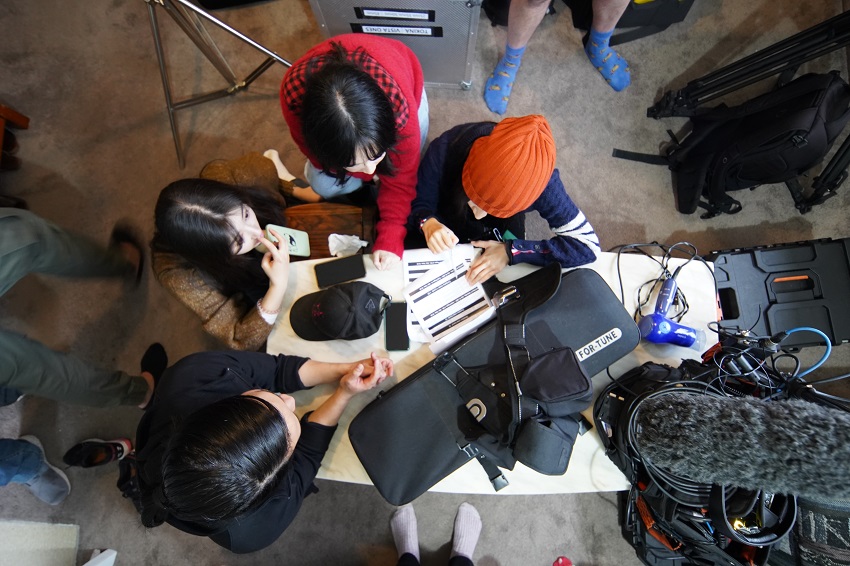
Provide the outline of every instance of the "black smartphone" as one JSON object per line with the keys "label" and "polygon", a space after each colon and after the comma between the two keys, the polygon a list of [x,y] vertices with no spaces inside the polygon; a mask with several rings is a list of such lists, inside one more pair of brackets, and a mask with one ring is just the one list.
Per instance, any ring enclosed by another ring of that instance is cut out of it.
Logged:
{"label": "black smartphone", "polygon": [[391,302],[385,312],[386,321],[385,326],[385,346],[388,351],[403,351],[409,349],[409,339],[407,331],[407,316],[408,308],[406,302]]}
{"label": "black smartphone", "polygon": [[341,283],[365,277],[366,272],[362,254],[356,254],[354,255],[337,259],[315,265],[316,278],[318,287],[324,288]]}

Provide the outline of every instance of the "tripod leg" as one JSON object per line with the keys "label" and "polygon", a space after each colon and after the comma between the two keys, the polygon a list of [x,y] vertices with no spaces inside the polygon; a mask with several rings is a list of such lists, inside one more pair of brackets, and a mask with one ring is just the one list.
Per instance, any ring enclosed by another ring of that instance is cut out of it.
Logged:
{"label": "tripod leg", "polygon": [[683,88],[675,92],[667,91],[659,102],[647,110],[647,116],[657,118],[671,116],[695,116],[697,106],[789,69],[798,67],[803,63],[831,52],[850,44],[850,12],[845,12],[701,77],[691,81]]}
{"label": "tripod leg", "polygon": [[193,11],[196,15],[200,16],[261,52],[271,58],[287,67],[292,66],[288,60],[284,59],[272,51],[221,21],[188,0],[164,0],[177,2],[185,8]]}
{"label": "tripod leg", "polygon": [[[148,5],[150,19],[172,132],[180,168],[184,168],[185,160],[178,133],[175,112],[180,109],[232,95],[246,88],[276,61],[288,67],[291,63],[207,13],[187,0],[144,0]],[[230,83],[228,88],[193,97],[177,102],[173,100],[154,3],[163,7],[175,22],[224,78]],[[267,55],[267,59],[263,62],[242,81],[238,79],[204,26],[201,17],[205,19],[258,50]]]}
{"label": "tripod leg", "polygon": [[166,1],[162,5],[174,20],[210,62],[231,85],[236,86],[240,83],[235,74],[206,30],[197,15],[189,12],[183,5],[176,5]]}
{"label": "tripod leg", "polygon": [[182,169],[185,165],[184,157],[178,134],[175,116],[175,110],[172,99],[170,85],[162,45],[155,8],[149,0],[147,4],[150,19],[152,32],[154,39],[155,47],[161,75],[171,129],[177,154],[179,167]]}

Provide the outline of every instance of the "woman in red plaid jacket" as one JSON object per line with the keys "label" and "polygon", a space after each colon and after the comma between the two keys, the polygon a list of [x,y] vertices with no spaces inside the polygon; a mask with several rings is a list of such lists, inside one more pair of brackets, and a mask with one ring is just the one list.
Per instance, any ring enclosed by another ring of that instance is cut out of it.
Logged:
{"label": "woman in red plaid jacket", "polygon": [[289,69],[283,79],[280,94],[283,113],[293,139],[308,159],[304,173],[310,186],[294,190],[293,197],[313,202],[354,192],[378,176],[377,204],[379,213],[373,256],[376,267],[386,269],[398,261],[402,254],[410,205],[416,193],[416,177],[421,151],[428,131],[428,107],[421,66],[415,54],[398,40],[363,34],[347,34],[334,37],[312,48]]}

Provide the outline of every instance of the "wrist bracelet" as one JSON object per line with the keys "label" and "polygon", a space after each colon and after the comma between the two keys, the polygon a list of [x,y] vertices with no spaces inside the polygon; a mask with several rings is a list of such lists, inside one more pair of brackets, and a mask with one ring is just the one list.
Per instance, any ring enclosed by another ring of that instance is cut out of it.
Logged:
{"label": "wrist bracelet", "polygon": [[429,216],[427,217],[422,219],[419,223],[419,228],[421,232],[424,232],[424,226],[427,221],[432,218],[434,218],[433,216]]}
{"label": "wrist bracelet", "polygon": [[262,299],[260,299],[259,301],[258,299],[256,306],[260,314],[269,315],[267,316],[272,316],[276,315],[280,313],[280,307],[276,310],[272,311],[268,311],[264,309],[263,308],[261,302],[262,304]]}

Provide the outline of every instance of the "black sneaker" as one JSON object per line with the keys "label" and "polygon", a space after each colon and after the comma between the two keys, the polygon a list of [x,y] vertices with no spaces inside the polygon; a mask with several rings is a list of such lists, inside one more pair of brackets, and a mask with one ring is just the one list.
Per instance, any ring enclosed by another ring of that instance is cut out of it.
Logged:
{"label": "black sneaker", "polygon": [[136,234],[136,230],[128,224],[124,222],[119,222],[114,226],[110,235],[109,244],[110,248],[120,250],[121,245],[125,244],[134,249],[138,255],[137,261],[131,263],[134,272],[133,277],[136,287],[140,284],[144,272],[145,262],[145,255],[144,248],[141,243],[141,238]]}
{"label": "black sneaker", "polygon": [[87,439],[74,446],[65,453],[63,460],[66,465],[87,468],[99,466],[123,459],[128,454],[132,451],[132,442],[125,437],[113,440],[106,441],[99,439]]}
{"label": "black sneaker", "polygon": [[168,359],[167,354],[163,346],[159,343],[153,343],[148,348],[143,355],[140,364],[141,371],[150,373],[153,377],[154,381],[154,389],[147,403],[141,408],[146,409],[152,405],[156,394],[161,376],[167,368],[168,364]]}
{"label": "black sneaker", "polygon": [[163,346],[158,342],[150,345],[143,355],[139,365],[142,372],[150,372],[154,378],[155,382],[158,382],[168,365],[168,359],[167,354]]}

